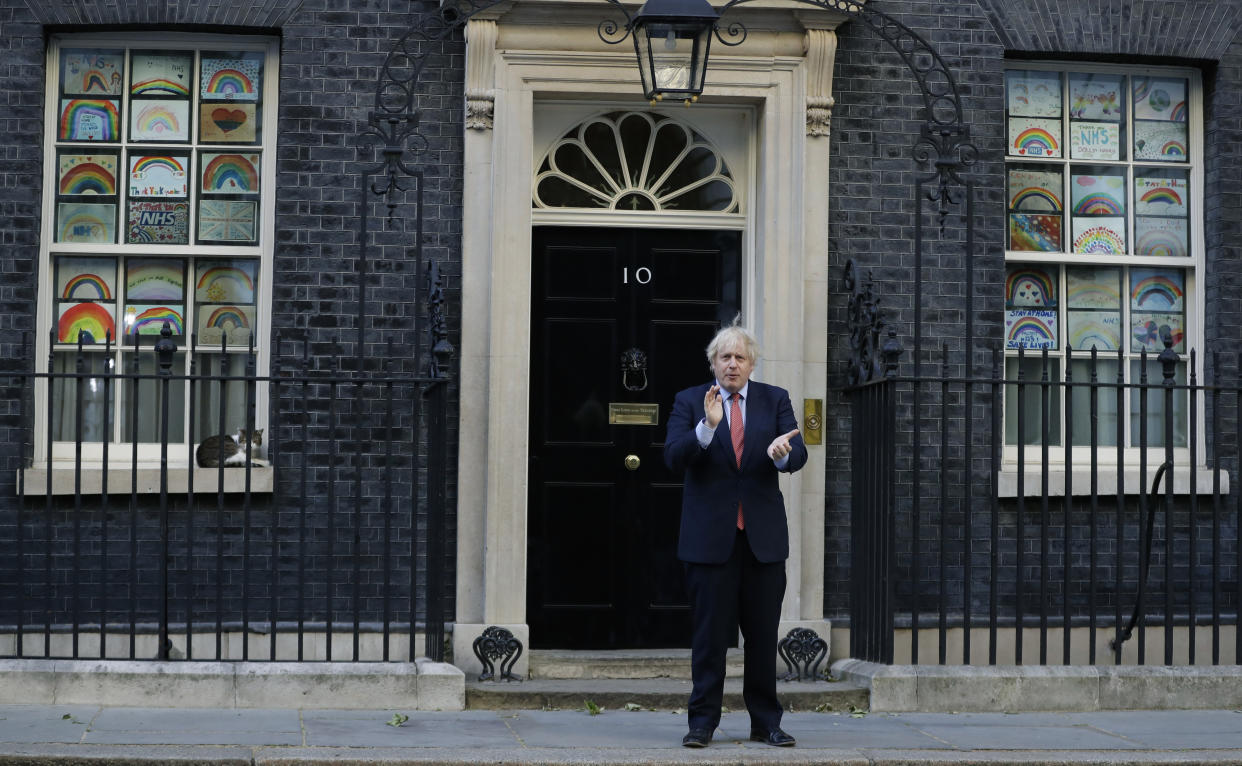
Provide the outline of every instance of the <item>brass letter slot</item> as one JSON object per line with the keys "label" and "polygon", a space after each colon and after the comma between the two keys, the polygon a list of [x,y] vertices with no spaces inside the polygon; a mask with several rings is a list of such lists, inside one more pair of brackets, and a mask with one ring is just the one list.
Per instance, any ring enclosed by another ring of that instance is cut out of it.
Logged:
{"label": "brass letter slot", "polygon": [[631,403],[614,403],[609,403],[609,425],[626,425],[659,426],[659,404]]}
{"label": "brass letter slot", "polygon": [[804,399],[804,410],[803,427],[801,432],[806,445],[822,445],[822,419],[823,399]]}

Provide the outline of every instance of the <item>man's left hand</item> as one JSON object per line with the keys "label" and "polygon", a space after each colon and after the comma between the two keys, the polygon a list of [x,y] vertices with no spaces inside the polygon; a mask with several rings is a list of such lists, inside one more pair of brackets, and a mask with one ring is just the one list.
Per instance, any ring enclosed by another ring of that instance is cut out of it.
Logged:
{"label": "man's left hand", "polygon": [[778,461],[789,455],[792,450],[790,443],[791,439],[798,435],[799,429],[795,428],[789,432],[775,438],[767,448],[767,455],[774,461]]}

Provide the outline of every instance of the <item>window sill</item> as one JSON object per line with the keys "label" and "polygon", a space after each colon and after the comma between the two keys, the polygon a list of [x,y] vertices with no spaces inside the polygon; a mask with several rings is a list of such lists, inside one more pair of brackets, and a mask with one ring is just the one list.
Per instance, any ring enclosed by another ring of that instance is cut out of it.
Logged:
{"label": "window sill", "polygon": [[[1178,495],[1211,495],[1213,491],[1213,473],[1210,467],[1197,466],[1193,493],[1190,484],[1190,469],[1180,465],[1172,471],[1173,494]],[[1159,464],[1148,466],[1145,479],[1140,482],[1140,468],[1127,466],[1123,470],[1124,492],[1128,495],[1149,492]],[[1009,465],[997,473],[997,493],[1000,498],[1018,498],[1018,472],[1016,466]],[[1114,466],[1100,466],[1096,472],[1097,496],[1115,496],[1118,483],[1118,469]],[[1089,467],[1076,467],[1070,470],[1072,496],[1091,496],[1091,471]],[[1042,493],[1042,467],[1029,465],[1025,468],[1023,494],[1027,497],[1041,497]],[[1048,472],[1048,496],[1064,497],[1067,471],[1064,466],[1052,466]],[[1218,470],[1221,496],[1229,494],[1229,471]],[[1167,473],[1158,492],[1163,495],[1170,477]]]}
{"label": "window sill", "polygon": [[[158,494],[160,490],[160,470],[158,466],[140,463],[134,472],[129,465],[114,466],[107,470],[107,485],[109,494]],[[75,495],[75,467],[73,463],[54,463],[51,469],[51,495]],[[18,472],[19,487],[24,472],[24,496],[47,496],[49,468],[42,465]],[[255,494],[269,494],[273,492],[274,476],[272,467],[252,465],[250,469],[250,493]],[[193,471],[194,494],[214,494],[218,491],[219,469],[195,467]],[[81,468],[81,495],[100,495],[104,468],[96,464]],[[227,493],[245,493],[246,469],[242,467],[225,467],[223,473],[223,490]],[[183,466],[168,467],[168,493],[184,495],[187,491],[190,470]]]}

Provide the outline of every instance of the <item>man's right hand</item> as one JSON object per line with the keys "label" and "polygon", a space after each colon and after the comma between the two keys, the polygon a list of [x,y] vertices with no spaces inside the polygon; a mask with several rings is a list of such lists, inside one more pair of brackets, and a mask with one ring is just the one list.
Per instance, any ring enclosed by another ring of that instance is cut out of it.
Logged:
{"label": "man's right hand", "polygon": [[723,418],[723,401],[720,392],[720,386],[714,384],[707,390],[704,401],[704,414],[706,425],[713,430],[716,428]]}

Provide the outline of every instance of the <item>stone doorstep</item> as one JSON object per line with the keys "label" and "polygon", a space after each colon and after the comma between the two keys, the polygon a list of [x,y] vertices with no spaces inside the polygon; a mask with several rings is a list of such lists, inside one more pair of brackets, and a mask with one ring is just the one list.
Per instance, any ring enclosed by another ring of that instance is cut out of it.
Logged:
{"label": "stone doorstep", "polygon": [[465,705],[465,675],[454,666],[421,658],[414,663],[174,662],[95,660],[0,660],[0,701],[39,704],[198,708],[251,708],[372,709],[378,705],[404,707],[416,710],[463,710]]}
{"label": "stone doorstep", "polygon": [[[553,709],[572,710],[585,709],[588,700],[603,709],[620,711],[629,703],[646,710],[675,711],[686,707],[691,685],[689,680],[666,678],[642,679],[577,679],[480,682],[472,678],[466,682],[466,709]],[[778,682],[778,696],[787,710],[797,711],[843,712],[868,708],[868,691],[856,682]],[[741,679],[726,679],[724,705],[734,711],[745,710]]]}
{"label": "stone doorstep", "polygon": [[[690,680],[690,649],[576,650],[535,649],[529,652],[530,678],[538,680],[599,679],[653,679],[664,678]],[[742,677],[744,656],[742,650],[737,648],[728,650],[726,662],[726,677]]]}
{"label": "stone doorstep", "polygon": [[978,666],[888,665],[844,658],[832,664],[832,676],[869,688],[871,710],[878,712],[1030,712],[1042,711],[1077,712],[1105,710],[1225,709],[1242,707],[1242,666],[1051,666]]}

